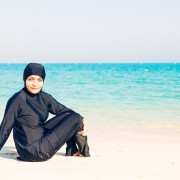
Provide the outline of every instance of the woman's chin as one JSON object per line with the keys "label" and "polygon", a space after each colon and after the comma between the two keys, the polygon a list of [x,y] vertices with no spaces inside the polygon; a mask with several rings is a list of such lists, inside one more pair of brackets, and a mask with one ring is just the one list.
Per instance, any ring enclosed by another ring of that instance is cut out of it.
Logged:
{"label": "woman's chin", "polygon": [[40,92],[39,88],[38,90],[31,89],[30,91],[32,94],[36,94]]}

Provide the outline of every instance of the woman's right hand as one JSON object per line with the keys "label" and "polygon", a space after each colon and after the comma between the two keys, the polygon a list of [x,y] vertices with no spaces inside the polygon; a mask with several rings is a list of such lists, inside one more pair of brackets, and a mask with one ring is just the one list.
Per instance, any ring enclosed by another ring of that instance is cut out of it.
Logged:
{"label": "woman's right hand", "polygon": [[87,136],[88,129],[87,120],[85,119],[83,119],[83,131],[78,132],[79,135],[83,136]]}

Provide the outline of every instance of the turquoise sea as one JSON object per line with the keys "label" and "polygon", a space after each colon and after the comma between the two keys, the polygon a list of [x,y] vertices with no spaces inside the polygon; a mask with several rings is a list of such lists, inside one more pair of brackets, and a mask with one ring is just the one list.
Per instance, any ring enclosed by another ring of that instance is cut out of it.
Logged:
{"label": "turquoise sea", "polygon": [[[88,120],[91,131],[108,132],[115,132],[117,133],[122,130],[142,130],[146,131],[157,130],[171,130],[175,131],[180,130],[180,63],[141,63],[103,64],[75,64],[44,64],[47,74],[43,90],[49,93],[60,102],[70,108],[78,112]],[[0,64],[0,121],[2,120],[5,107],[7,101],[15,92],[20,90],[24,85],[22,75],[26,64]]]}

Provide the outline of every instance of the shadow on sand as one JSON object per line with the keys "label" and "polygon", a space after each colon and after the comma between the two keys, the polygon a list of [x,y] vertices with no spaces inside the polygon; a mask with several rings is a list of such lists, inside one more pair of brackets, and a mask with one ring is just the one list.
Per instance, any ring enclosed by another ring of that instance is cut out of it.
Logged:
{"label": "shadow on sand", "polygon": [[[15,147],[7,146],[3,148],[0,152],[0,158],[1,158],[11,159],[18,160],[17,157],[19,156],[17,152]],[[58,151],[55,155],[65,156],[65,153],[59,152]]]}
{"label": "shadow on sand", "polygon": [[16,159],[18,155],[18,154],[15,147],[7,146],[3,148],[0,152],[0,158],[15,159],[16,161]]}

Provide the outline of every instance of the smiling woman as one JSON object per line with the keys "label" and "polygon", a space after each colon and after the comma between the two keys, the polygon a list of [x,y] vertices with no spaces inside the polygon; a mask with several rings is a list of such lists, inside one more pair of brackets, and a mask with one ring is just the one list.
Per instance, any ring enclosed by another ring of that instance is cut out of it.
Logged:
{"label": "smiling woman", "polygon": [[26,87],[30,93],[31,92],[32,94],[36,94],[40,92],[42,88],[44,83],[43,84],[43,80],[40,76],[34,75],[32,75],[27,78],[25,84],[26,82]]}
{"label": "smiling woman", "polygon": [[[87,141],[87,123],[85,119],[79,114],[63,105],[55,100],[52,96],[42,91],[43,86],[46,74],[44,67],[40,64],[34,63],[30,63],[25,68],[23,77],[24,81],[24,88],[12,96],[9,100],[7,104],[4,117],[0,127],[0,150],[7,140],[13,128],[13,136],[16,148],[18,153],[20,157],[18,159],[25,161],[34,161],[34,162],[47,160],[53,157],[53,156],[65,143],[67,144],[66,153],[67,156],[75,156],[86,157],[90,156],[89,151],[89,147]],[[55,115],[53,118],[47,121],[49,113]]]}

